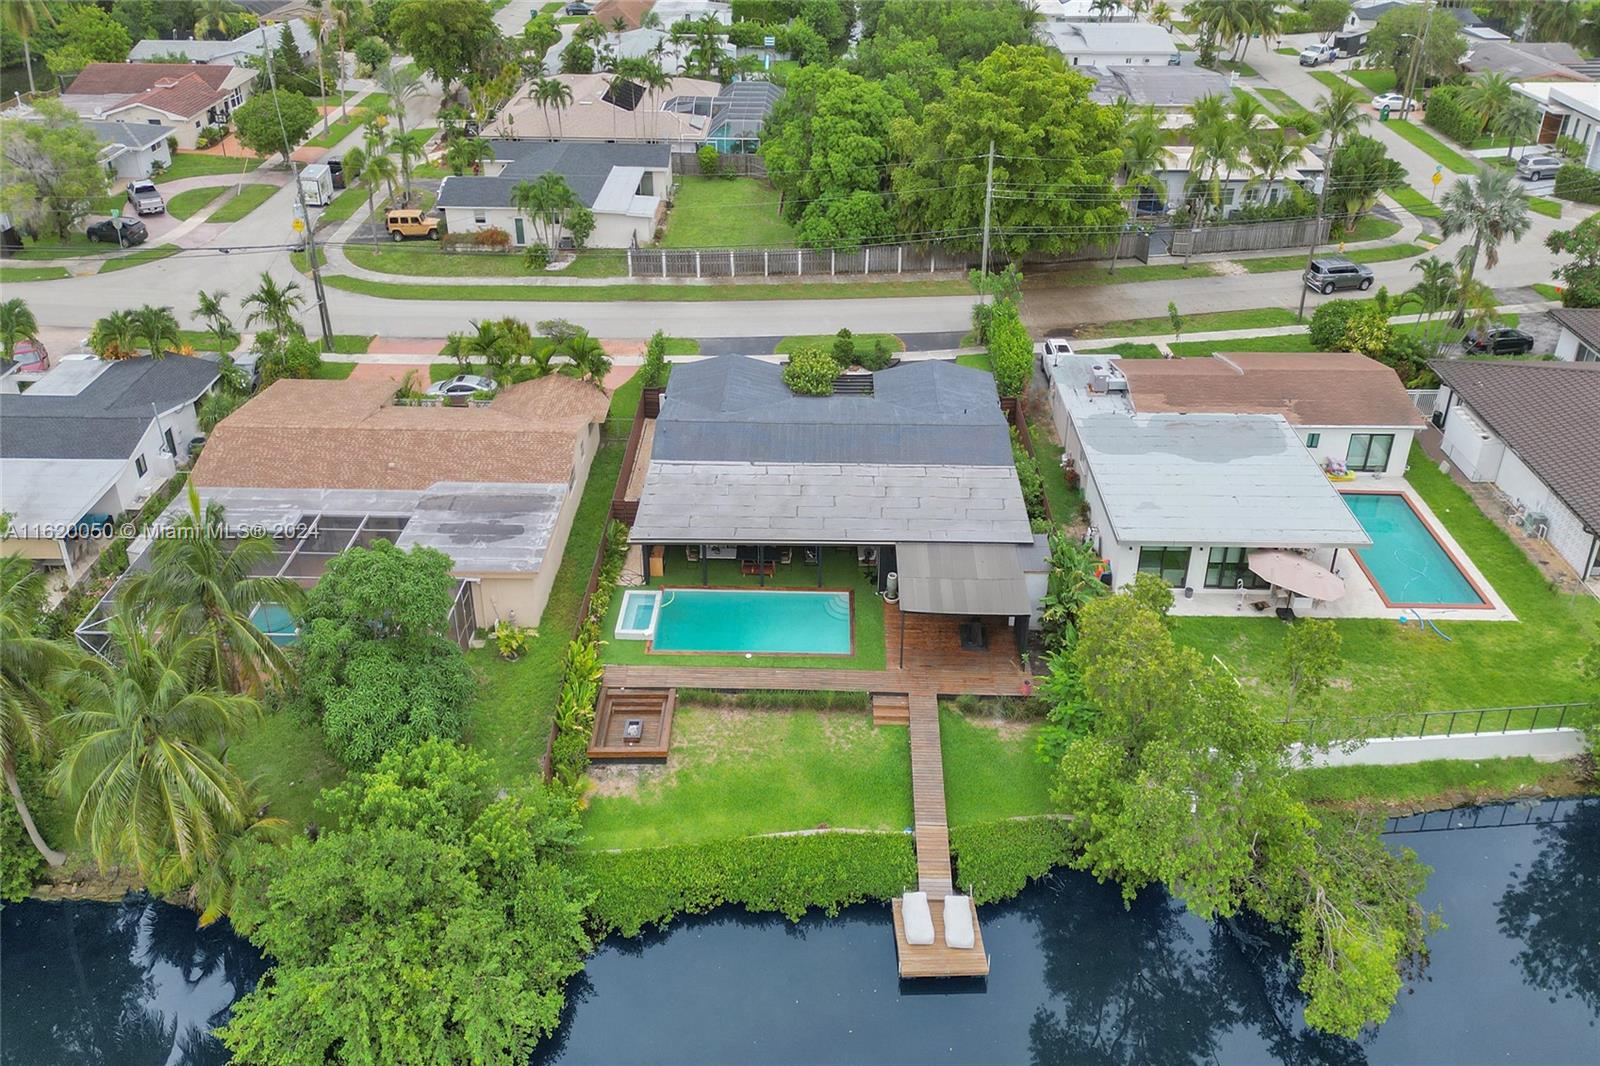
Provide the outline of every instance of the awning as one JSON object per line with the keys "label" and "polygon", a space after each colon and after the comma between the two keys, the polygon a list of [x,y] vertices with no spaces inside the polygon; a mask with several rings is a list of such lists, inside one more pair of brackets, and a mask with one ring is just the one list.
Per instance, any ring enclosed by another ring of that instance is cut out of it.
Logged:
{"label": "awning", "polygon": [[[901,609],[908,612],[959,615],[1029,615],[1033,608],[1016,543],[936,543],[914,542],[896,544],[896,565]],[[1033,545],[1020,546],[1029,551]]]}
{"label": "awning", "polygon": [[1336,600],[1345,594],[1346,588],[1342,578],[1304,556],[1280,550],[1252,551],[1248,555],[1248,567],[1255,574],[1272,584],[1320,601]]}

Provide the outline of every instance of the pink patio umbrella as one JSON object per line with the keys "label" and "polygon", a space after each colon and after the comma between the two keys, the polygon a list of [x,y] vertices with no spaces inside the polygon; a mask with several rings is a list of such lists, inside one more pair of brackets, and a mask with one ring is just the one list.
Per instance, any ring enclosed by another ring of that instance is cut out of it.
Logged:
{"label": "pink patio umbrella", "polygon": [[1346,593],[1345,581],[1331,571],[1303,556],[1282,550],[1251,551],[1248,555],[1248,568],[1260,577],[1272,584],[1318,601],[1332,601],[1341,597]]}

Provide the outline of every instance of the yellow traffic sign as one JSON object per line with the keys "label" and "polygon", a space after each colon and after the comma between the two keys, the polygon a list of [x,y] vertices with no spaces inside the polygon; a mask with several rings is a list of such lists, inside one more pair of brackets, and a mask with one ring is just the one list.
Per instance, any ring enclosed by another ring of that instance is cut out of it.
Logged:
{"label": "yellow traffic sign", "polygon": [[299,218],[295,218],[292,223],[292,227],[296,233],[304,232],[305,224],[303,220]]}
{"label": "yellow traffic sign", "polygon": [[1437,171],[1431,175],[1431,181],[1436,186],[1442,182],[1442,174]]}

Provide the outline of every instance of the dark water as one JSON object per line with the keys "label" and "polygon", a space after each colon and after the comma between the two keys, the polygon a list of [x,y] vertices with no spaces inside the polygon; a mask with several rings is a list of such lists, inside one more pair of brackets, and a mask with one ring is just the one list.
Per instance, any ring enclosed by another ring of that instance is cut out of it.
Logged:
{"label": "dark water", "polygon": [[[1600,799],[1534,808],[1487,808],[1402,825],[1390,842],[1411,847],[1435,869],[1424,903],[1443,909],[1450,928],[1436,935],[1430,967],[1409,983],[1387,1025],[1360,1042],[1321,1037],[1306,1030],[1283,942],[1253,921],[1207,926],[1155,891],[1124,912],[1118,891],[1079,874],[1062,875],[980,915],[994,970],[986,984],[898,983],[886,907],[865,907],[796,925],[728,910],[678,923],[668,933],[604,945],[570,989],[567,1019],[535,1059],[540,1063],[1199,1063],[1600,1064]],[[206,1063],[221,1058],[200,1032],[260,971],[254,951],[223,931],[194,933],[192,915],[158,905],[27,904],[4,909],[0,1000],[4,1062]]]}

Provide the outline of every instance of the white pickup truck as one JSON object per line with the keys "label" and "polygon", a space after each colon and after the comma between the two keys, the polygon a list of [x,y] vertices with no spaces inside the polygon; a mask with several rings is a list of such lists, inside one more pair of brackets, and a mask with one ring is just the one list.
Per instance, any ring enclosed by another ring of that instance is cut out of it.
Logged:
{"label": "white pickup truck", "polygon": [[1339,49],[1329,41],[1304,47],[1298,54],[1299,65],[1314,67],[1322,63],[1331,62],[1339,57]]}

